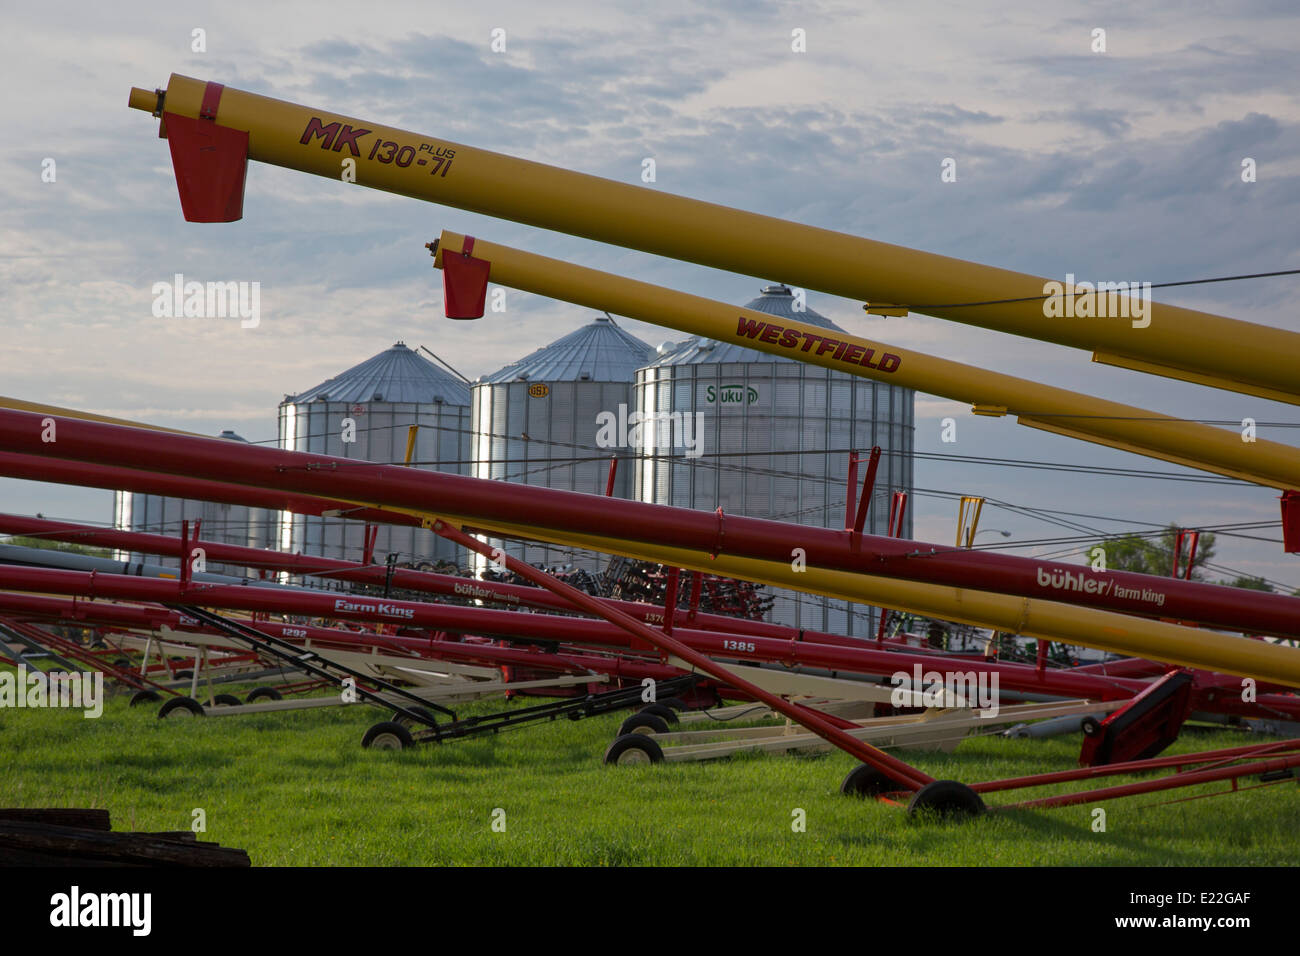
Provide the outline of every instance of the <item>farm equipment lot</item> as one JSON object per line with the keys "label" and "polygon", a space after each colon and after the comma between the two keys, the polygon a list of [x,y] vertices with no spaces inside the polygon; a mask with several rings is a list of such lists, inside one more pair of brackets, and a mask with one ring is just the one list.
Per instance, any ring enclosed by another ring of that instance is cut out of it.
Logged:
{"label": "farm equipment lot", "polygon": [[[420,865],[1032,865],[1245,866],[1294,864],[1300,802],[1270,787],[1236,794],[1230,802],[1207,798],[1160,806],[1160,793],[1106,802],[1107,832],[1092,832],[1092,804],[1053,810],[1000,812],[960,824],[919,822],[887,804],[841,796],[839,783],[856,762],[841,751],[809,758],[740,755],[716,762],[607,767],[600,760],[625,714],[531,726],[518,732],[398,752],[361,749],[357,742],[379,712],[364,706],[249,716],[237,721],[158,720],[151,708],[128,708],[125,695],[107,701],[102,719],[86,720],[76,711],[10,709],[0,714],[0,807],[107,807],[118,830],[188,830],[194,808],[205,810],[208,840],[246,848],[255,866]],[[1075,767],[1080,734],[1048,739],[969,738],[954,754],[909,751],[898,754],[934,777],[972,782]],[[1259,742],[1261,738],[1223,731],[1187,733],[1166,752],[1173,754]],[[498,701],[462,707],[465,716],[501,709]],[[1180,797],[1227,790],[1221,783],[1182,791]],[[806,832],[792,831],[795,809],[806,811]],[[1077,790],[1078,784],[1045,788],[1033,796]],[[493,831],[494,810],[504,810],[505,832]]]}

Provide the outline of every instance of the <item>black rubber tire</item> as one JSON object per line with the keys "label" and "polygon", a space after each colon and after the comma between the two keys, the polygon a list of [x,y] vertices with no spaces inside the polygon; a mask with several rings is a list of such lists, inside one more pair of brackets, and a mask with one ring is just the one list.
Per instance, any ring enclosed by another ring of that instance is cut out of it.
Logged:
{"label": "black rubber tire", "polygon": [[362,740],[362,746],[367,749],[398,750],[408,749],[414,746],[414,740],[407,728],[395,722],[387,721],[374,725],[367,730]]}
{"label": "black rubber tire", "polygon": [[251,691],[246,698],[246,702],[251,704],[262,700],[273,701],[278,701],[282,699],[281,693],[276,689],[272,687],[258,687]]}
{"label": "black rubber tire", "polygon": [[855,797],[875,797],[887,792],[907,789],[907,787],[871,765],[864,763],[857,766],[847,774],[841,784],[840,790],[842,794]]}
{"label": "black rubber tire", "polygon": [[677,712],[683,712],[691,709],[679,698],[675,697],[659,698],[655,703],[665,706]]}
{"label": "black rubber tire", "polygon": [[615,739],[605,753],[603,760],[606,765],[647,763],[654,764],[661,763],[664,759],[663,751],[657,743],[649,737],[641,734],[625,734]]}
{"label": "black rubber tire", "polygon": [[642,708],[638,713],[645,714],[651,714],[661,717],[669,726],[679,724],[678,713],[661,702],[657,702],[648,705]]}
{"label": "black rubber tire", "polygon": [[198,701],[188,697],[175,697],[165,702],[159,710],[158,715],[160,719],[168,718],[174,714],[180,716],[206,716],[206,711]]}
{"label": "black rubber tire", "polygon": [[240,706],[244,703],[235,695],[223,693],[224,694],[217,694],[213,699],[214,705],[223,706]]}
{"label": "black rubber tire", "polygon": [[159,702],[162,698],[158,692],[151,689],[144,689],[138,691],[131,696],[129,703],[129,707],[134,707],[139,704]]}
{"label": "black rubber tire", "polygon": [[193,675],[193,671],[187,669],[185,670],[178,671],[173,674],[173,679],[179,680],[184,679],[192,679]]}
{"label": "black rubber tire", "polygon": [[[418,723],[400,714],[394,713],[392,722],[396,723],[408,728],[417,727],[422,729],[431,726],[431,724]],[[437,723],[433,713],[426,708],[421,706],[406,706],[405,709],[417,713],[427,718],[430,722]]]}
{"label": "black rubber tire", "polygon": [[620,737],[627,735],[646,735],[669,733],[670,729],[668,723],[661,717],[653,713],[642,711],[627,718],[620,727],[618,733]]}
{"label": "black rubber tire", "polygon": [[1103,732],[1102,723],[1095,717],[1090,715],[1083,718],[1080,727],[1085,736],[1092,737],[1098,736]]}
{"label": "black rubber tire", "polygon": [[116,659],[112,662],[114,667],[121,668],[129,668],[131,665],[130,659],[122,657]]}
{"label": "black rubber tire", "polygon": [[97,640],[90,645],[90,649],[95,650],[103,650],[108,648],[107,643],[102,640]]}
{"label": "black rubber tire", "polygon": [[956,781],[946,780],[936,780],[924,786],[914,794],[908,805],[908,814],[913,817],[923,814],[932,814],[943,817],[979,816],[986,811],[986,806],[978,794],[966,785]]}

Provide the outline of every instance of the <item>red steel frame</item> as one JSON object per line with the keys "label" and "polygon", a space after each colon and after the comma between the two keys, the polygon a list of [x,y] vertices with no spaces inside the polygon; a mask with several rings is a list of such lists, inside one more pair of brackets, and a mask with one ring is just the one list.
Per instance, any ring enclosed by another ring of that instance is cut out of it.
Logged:
{"label": "red steel frame", "polygon": [[138,690],[150,689],[167,694],[178,695],[177,691],[162,686],[146,676],[127,668],[123,668],[104,659],[105,655],[92,652],[73,642],[34,626],[28,622],[0,616],[1,620],[12,629],[33,641],[54,648],[62,656],[102,670],[109,676]]}
{"label": "red steel frame", "polygon": [[[364,621],[401,621],[404,625],[453,634],[471,634],[627,650],[635,644],[606,621],[465,607],[447,606],[333,594],[227,585],[199,585],[183,591],[175,581],[69,571],[17,567],[6,569],[6,586],[44,594],[92,595],[104,599],[166,603],[187,602],[228,609]],[[902,651],[895,652],[756,637],[746,640],[754,649],[740,652],[725,645],[736,643],[732,633],[682,628],[674,633],[703,653],[851,673],[888,674],[914,667],[960,669],[999,675],[1000,686],[1031,693],[1110,700],[1130,698],[1148,685],[1142,680],[1081,675],[1066,670],[1039,675],[1026,665],[1000,664]],[[76,607],[49,604],[50,598],[0,593],[0,608],[37,614],[58,610],[76,614]],[[1300,699],[1279,697],[1280,704],[1300,716]],[[103,605],[82,603],[81,615]],[[351,606],[340,610],[335,601],[345,598]],[[1274,699],[1265,693],[1260,700],[1265,703]],[[170,613],[159,609],[160,621]],[[400,637],[385,637],[396,644]]]}
{"label": "red steel frame", "polygon": [[[389,466],[372,465],[365,468],[367,479],[384,481],[383,495],[349,488],[356,476],[338,472],[340,461],[290,453],[272,453],[282,457],[272,465],[269,458],[228,463],[214,461],[204,446],[209,440],[145,433],[138,430],[72,420],[67,422],[80,448],[69,456],[120,468],[126,460],[103,429],[112,429],[120,442],[140,452],[152,444],[165,460],[150,459],[162,470],[179,469],[181,461],[188,460],[191,467],[197,458],[203,472],[223,480],[246,481],[256,485],[292,486],[296,491],[343,495],[411,509],[423,508],[421,488],[405,487],[399,477],[388,474]],[[785,700],[731,674],[726,668],[666,633],[658,631],[508,556],[506,565],[521,576],[571,602],[574,607],[602,617],[625,632],[683,660],[720,681],[745,692],[910,789],[918,790],[935,781],[925,774],[847,734],[842,721]],[[619,506],[633,506],[619,515],[617,534],[642,540],[657,540],[667,537],[686,547],[711,546],[711,553],[719,553],[725,537],[732,552],[770,559],[779,553],[783,558],[787,538],[778,545],[771,539],[774,523],[742,518],[725,519],[719,509],[715,528],[709,529],[687,520],[680,510],[618,501]],[[468,488],[458,476],[437,475],[451,486],[439,489],[442,505],[460,517],[482,515],[494,521],[527,523],[518,511],[521,502],[507,491],[504,509],[496,501],[488,514],[467,499]],[[1248,773],[1290,769],[1292,757],[1183,775],[1179,781],[1158,781],[1109,789],[1108,795],[1124,795],[1128,793],[1238,777]],[[800,529],[809,532],[807,553],[830,567],[851,570],[859,563],[850,559],[861,552],[856,531],[851,531],[851,558],[834,557],[832,543],[814,529]],[[30,451],[40,451],[23,432],[23,418],[37,418],[26,413],[0,412],[0,443]],[[552,522],[560,518],[592,518],[574,513],[573,496],[590,502],[590,496],[575,496],[545,491]],[[434,520],[431,527],[438,533],[470,549],[489,555],[492,549],[444,521]],[[281,477],[278,483],[252,476],[247,472],[264,472],[269,466]],[[295,466],[305,468],[300,480],[284,481],[285,472],[296,470]],[[646,523],[654,513],[672,525],[670,529],[659,520],[652,534]],[[1189,607],[1209,599],[1208,594],[1185,595]],[[1100,799],[1100,791],[1092,796],[1076,795],[1048,800]],[[329,486],[324,487],[315,471],[328,470]],[[909,555],[874,555],[879,562]],[[529,515],[534,515],[542,503],[534,501]],[[935,548],[928,557],[944,557]],[[1028,561],[1038,569],[1047,563]],[[579,520],[579,527],[592,527],[589,523]],[[881,571],[876,566],[859,570]],[[544,490],[529,488],[528,492],[539,493]],[[1023,563],[1028,559],[1006,559]],[[673,534],[681,529],[683,538]],[[177,582],[185,590],[187,582]],[[66,453],[66,444],[58,452]]]}
{"label": "red steel frame", "polygon": [[[995,811],[1056,808],[1232,780],[1232,790],[1206,796],[1239,791],[1236,781],[1241,777],[1273,773],[1287,775],[1275,782],[1297,777],[1300,760],[1300,738],[1278,742],[1159,757],[970,784],[970,789],[978,794],[1034,788],[1081,780],[1120,775],[1133,775],[1172,767],[1180,769],[1178,773],[1153,779],[992,806]],[[892,795],[908,792],[900,789],[878,795],[883,802],[896,803]],[[1270,755],[1282,755],[1246,763],[1238,761]],[[1180,768],[1207,765],[1201,769],[1185,771]]]}
{"label": "red steel frame", "polygon": [[[917,791],[935,779],[898,759],[850,735],[847,731],[854,724],[784,699],[732,674],[723,666],[666,633],[652,628],[584,593],[508,555],[503,555],[507,568],[538,585],[544,587],[571,602],[574,607],[602,617],[634,637],[640,637],[666,653],[672,654],[725,684],[748,694],[777,712],[797,722],[833,745]],[[433,520],[429,526],[437,534],[487,557],[492,557],[493,549],[487,544],[469,536],[441,520]]]}
{"label": "red steel frame", "polygon": [[[378,566],[208,542],[194,538],[190,546],[201,546],[210,560],[275,571],[325,575],[332,578],[374,584],[384,584],[388,569]],[[43,519],[0,514],[0,531],[176,557],[185,552],[185,545],[175,537],[137,532],[115,531]],[[393,573],[393,585],[438,594],[454,594],[468,586],[474,589],[469,596],[540,608],[571,610],[570,604],[540,588],[487,582],[430,572],[399,569]],[[802,631],[762,622],[678,609],[672,621],[679,627],[771,637],[780,640],[863,648],[863,641],[822,632]],[[1082,673],[1142,678],[1162,675],[1170,670],[1167,664],[1132,659],[1108,664],[1089,665],[1059,673],[1074,675]],[[1096,698],[1111,692],[1116,685],[1100,681],[1091,689],[1076,682],[1047,688],[1041,684],[1031,687],[1017,680],[1019,664],[1004,665],[1015,687],[1030,692],[1077,694]],[[1209,693],[1209,688],[1239,686],[1239,678],[1195,670],[1195,685],[1199,693],[1199,709],[1219,713],[1218,695]],[[647,623],[664,623],[664,608],[643,603],[602,599],[604,603]],[[891,656],[872,665],[875,673],[888,674],[911,661]],[[1259,684],[1256,692],[1286,691],[1281,685]],[[1230,712],[1240,714],[1261,713],[1246,706]],[[920,649],[918,653],[939,658],[939,653]],[[962,661],[949,659],[942,662],[954,667]],[[1034,670],[1044,672],[1042,657]],[[1267,716],[1280,716],[1266,709]]]}
{"label": "red steel frame", "polygon": [[[152,469],[174,475],[203,474],[205,479],[289,491],[293,494],[378,502],[390,507],[449,514],[472,523],[475,518],[518,526],[521,536],[542,521],[548,526],[645,542],[669,541],[680,547],[717,555],[723,550],[756,559],[788,562],[791,526],[775,521],[691,510],[381,464],[362,464],[350,459],[256,447],[233,447],[227,442],[67,418],[57,419],[58,442],[41,441],[40,414],[0,410],[0,447],[34,455],[128,468],[147,461]],[[1076,604],[1151,617],[1169,618],[1287,637],[1300,637],[1300,598],[1193,582],[1118,571],[1092,572],[1085,567],[799,525],[799,542],[809,564],[820,568],[863,573]],[[1120,586],[1139,592],[1159,587],[1167,600],[1157,611],[1113,592]],[[1060,588],[1040,585],[1042,577],[1063,582]]]}
{"label": "red steel frame", "polygon": [[[606,621],[391,600],[322,592],[229,585],[193,584],[184,590],[177,581],[85,572],[13,567],[4,570],[3,581],[11,589],[159,603],[187,602],[252,612],[293,614],[327,618],[393,622],[450,633],[487,635],[626,649],[640,646]],[[851,673],[886,675],[915,668],[996,674],[1001,687],[1012,691],[1105,700],[1127,699],[1149,687],[1145,680],[1070,669],[1040,671],[1029,665],[956,657],[905,649],[880,650],[864,640],[856,646],[819,644],[797,638],[746,637],[753,650],[735,650],[735,633],[701,629],[696,625],[673,632],[701,652],[731,659],[747,659]],[[1214,676],[1197,670],[1196,709],[1230,714],[1300,718],[1300,697],[1262,692],[1253,704],[1242,702],[1238,694],[1226,693]],[[0,607],[13,606],[14,597],[0,594]],[[336,603],[343,598],[354,607],[339,609]],[[612,605],[604,599],[592,599],[603,609]]]}
{"label": "red steel frame", "polygon": [[[677,673],[676,669],[607,658],[602,660],[592,655],[570,658],[543,652],[524,652],[493,646],[375,635],[303,625],[278,625],[268,622],[265,626],[284,635],[305,633],[322,643],[340,646],[403,646],[472,661],[546,666],[547,662],[601,670],[613,664],[622,676],[660,679]],[[980,783],[970,788],[977,793],[1033,787],[1067,781],[1167,767],[1233,760],[1296,749],[1300,740],[1196,754],[1174,756]],[[1241,765],[1221,766],[1149,781],[1013,804],[994,809],[1054,807],[1237,778],[1252,774],[1285,771],[1300,765],[1300,756],[1288,756]],[[29,615],[86,620],[90,615],[117,623],[156,627],[165,619],[179,630],[189,628],[180,612],[122,606],[0,594],[0,607],[10,610],[20,609]],[[868,762],[912,790],[930,781],[923,775],[902,773],[898,767],[908,765],[864,745]],[[676,654],[672,639],[630,618],[612,622],[632,634]],[[553,589],[593,613],[617,619],[617,611],[604,615],[601,601],[552,580]],[[753,695],[767,703],[783,704],[775,709],[805,724],[826,716],[772,696]],[[437,521],[434,530],[468,547],[475,546],[490,554],[489,547]],[[213,598],[215,588],[186,586],[179,581],[158,581],[160,585],[176,593],[195,590],[206,600]],[[837,746],[844,735],[828,717],[820,734]],[[529,579],[541,582],[549,576],[516,562],[512,569]],[[114,590],[113,575],[83,575],[96,581],[106,591]],[[724,668],[714,664],[713,676],[727,673]],[[729,675],[722,682],[733,685],[739,682]],[[76,572],[45,572],[53,575],[80,574]],[[270,594],[283,596],[287,592],[271,590]],[[517,615],[526,619],[542,617],[537,615]],[[510,616],[510,612],[486,612]]]}
{"label": "red steel frame", "polygon": [[[202,547],[208,561],[356,583],[383,585],[389,580],[386,566],[195,540],[192,545]],[[0,532],[80,543],[161,556],[180,557],[186,551],[181,539],[169,535],[114,530],[0,513]],[[461,596],[503,604],[572,611],[571,605],[542,588],[499,582],[492,582],[434,572],[400,568],[393,570],[391,582],[394,587],[434,594]],[[699,589],[694,590],[691,608],[674,608],[671,624],[769,637],[857,647],[862,641],[831,633],[791,628],[757,620],[738,618],[698,610]],[[662,624],[665,620],[665,607],[627,600],[605,599],[609,604],[647,623]]]}
{"label": "red steel frame", "polygon": [[[591,650],[553,652],[538,648],[504,647],[497,644],[454,640],[447,637],[392,636],[309,624],[260,621],[258,629],[288,642],[309,642],[316,648],[350,650],[376,648],[426,659],[444,659],[489,666],[517,666],[573,674],[588,672],[637,681],[648,677],[659,681],[680,675],[681,670],[652,661],[598,653]],[[23,595],[0,592],[0,612],[22,619],[93,623],[101,627],[128,630],[156,630],[164,625],[177,632],[212,635],[220,634],[177,611],[155,606],[112,604]]]}

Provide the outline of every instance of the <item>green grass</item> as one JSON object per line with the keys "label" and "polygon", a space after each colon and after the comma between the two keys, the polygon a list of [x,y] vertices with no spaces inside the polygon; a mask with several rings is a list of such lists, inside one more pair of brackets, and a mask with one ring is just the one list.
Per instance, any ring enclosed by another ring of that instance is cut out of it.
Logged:
{"label": "green grass", "polygon": [[[492,738],[461,741],[398,753],[361,750],[363,730],[385,716],[364,706],[254,716],[159,721],[152,707],[132,709],[119,696],[97,721],[64,710],[0,710],[0,806],[108,808],[116,830],[188,830],[194,807],[206,811],[207,839],[247,850],[255,865],[882,865],[1274,865],[1295,863],[1295,834],[1300,827],[1300,797],[1294,782],[1238,794],[1160,806],[1147,805],[1211,788],[1127,798],[1106,803],[1107,832],[1092,832],[1092,804],[1047,811],[1014,811],[956,824],[910,820],[896,807],[844,798],[837,787],[855,761],[839,752],[815,757],[741,756],[726,761],[612,768],[600,759],[624,715],[533,725]],[[971,739],[952,754],[901,753],[932,776],[969,782],[1075,766],[1080,737],[1047,740]],[[1184,735],[1175,752],[1242,744],[1240,734]],[[806,810],[806,833],[791,831],[793,808]],[[495,808],[505,810],[506,832],[492,831]],[[486,712],[498,705],[478,704],[463,713]]]}

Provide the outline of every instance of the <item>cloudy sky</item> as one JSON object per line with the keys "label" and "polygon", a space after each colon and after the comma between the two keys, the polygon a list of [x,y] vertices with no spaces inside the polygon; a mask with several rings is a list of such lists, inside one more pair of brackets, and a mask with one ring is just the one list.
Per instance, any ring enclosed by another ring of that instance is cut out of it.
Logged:
{"label": "cloudy sky", "polygon": [[[1070,3],[1038,0],[980,5],[919,2],[523,3],[51,3],[9,8],[0,47],[6,78],[0,187],[1,394],[213,433],[231,427],[255,442],[274,439],[277,403],[400,340],[429,346],[473,379],[591,320],[581,309],[512,291],[508,311],[470,324],[442,319],[441,283],[421,245],[446,228],[726,301],[744,303],[774,276],[733,276],[254,163],[241,223],[205,226],[183,222],[167,151],[150,116],[126,108],[129,88],[164,86],[173,72],[619,180],[639,183],[643,157],[656,159],[657,189],[1033,274],[1159,282],[1300,268],[1300,27],[1291,2]],[[1186,526],[1267,525],[1219,538],[1218,564],[1300,588],[1300,562],[1281,553],[1276,492],[1236,483],[1172,480],[983,465],[947,458],[917,462],[916,537],[952,540],[959,492],[1022,508],[1072,513],[1068,529],[1015,509],[985,506],[986,541],[1036,554],[1063,550],[1036,540],[1177,522]],[[808,304],[853,333],[1195,420],[1258,420],[1261,438],[1297,443],[1297,408],[1098,366],[1083,352],[919,316],[869,319],[850,301],[812,293]],[[918,395],[917,451],[1150,471],[1197,477],[1197,473],[970,414],[962,404]],[[153,318],[151,285],[176,274],[261,283],[261,326]],[[1300,332],[1292,277],[1173,289],[1160,300]],[[110,493],[0,480],[3,510],[106,522],[112,517]],[[629,321],[630,331],[655,344],[682,334]],[[940,443],[940,419],[957,418],[958,442]],[[956,159],[957,182],[940,181],[944,158]],[[1257,182],[1241,182],[1243,158],[1256,160]],[[44,159],[56,160],[57,181],[41,182]],[[806,52],[792,51],[793,30],[805,30]],[[1105,29],[1106,52],[1093,52],[1095,29]],[[204,30],[206,51],[192,51],[193,30]],[[490,48],[495,29],[505,30],[505,51]]]}

